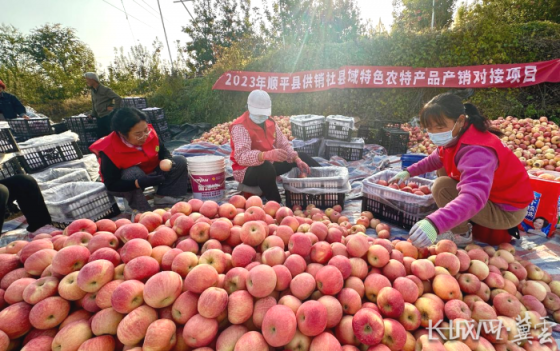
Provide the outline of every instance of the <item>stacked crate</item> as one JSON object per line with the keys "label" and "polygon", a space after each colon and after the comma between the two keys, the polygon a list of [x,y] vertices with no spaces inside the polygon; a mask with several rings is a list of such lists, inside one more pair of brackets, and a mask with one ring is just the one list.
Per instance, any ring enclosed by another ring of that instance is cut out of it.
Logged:
{"label": "stacked crate", "polygon": [[148,122],[151,124],[161,140],[165,142],[171,140],[171,134],[168,123],[166,118],[164,109],[155,107],[146,108],[141,111],[145,112],[148,118]]}
{"label": "stacked crate", "polygon": [[142,110],[148,107],[147,100],[145,97],[127,97],[123,98],[123,107],[133,107]]}
{"label": "stacked crate", "polygon": [[80,149],[83,154],[90,154],[89,146],[95,142],[98,138],[98,133],[97,118],[90,118],[83,116],[73,116],[73,117],[65,119],[66,124],[69,130],[77,134],[79,139],[77,143]]}
{"label": "stacked crate", "polygon": [[401,129],[401,125],[400,123],[387,120],[374,120],[371,124],[359,126],[358,137],[364,138],[367,144],[378,144],[386,148],[388,154],[393,155],[404,154],[408,151],[409,133]]}

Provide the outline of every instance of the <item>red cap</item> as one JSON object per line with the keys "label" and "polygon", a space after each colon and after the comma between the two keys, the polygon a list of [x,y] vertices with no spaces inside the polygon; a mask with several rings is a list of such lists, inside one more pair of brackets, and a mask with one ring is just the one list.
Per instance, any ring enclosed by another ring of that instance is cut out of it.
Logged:
{"label": "red cap", "polygon": [[0,80],[0,86],[4,89],[6,89],[6,85],[4,84],[2,80]]}

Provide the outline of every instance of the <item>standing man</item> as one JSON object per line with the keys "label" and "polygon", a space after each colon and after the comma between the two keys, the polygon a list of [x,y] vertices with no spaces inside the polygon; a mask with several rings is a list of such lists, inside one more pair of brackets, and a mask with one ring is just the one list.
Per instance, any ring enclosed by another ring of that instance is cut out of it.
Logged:
{"label": "standing man", "polygon": [[30,119],[29,118],[26,113],[26,109],[18,99],[15,95],[9,94],[5,92],[6,86],[0,79],[0,121],[3,121],[17,118],[18,116],[26,119]]}
{"label": "standing man", "polygon": [[111,132],[111,112],[115,109],[120,108],[123,99],[109,88],[100,84],[98,76],[92,72],[84,73],[84,77],[86,81],[86,85],[91,89],[92,103],[92,112],[88,117],[92,118],[97,117],[98,133],[98,137],[101,138],[110,134]]}

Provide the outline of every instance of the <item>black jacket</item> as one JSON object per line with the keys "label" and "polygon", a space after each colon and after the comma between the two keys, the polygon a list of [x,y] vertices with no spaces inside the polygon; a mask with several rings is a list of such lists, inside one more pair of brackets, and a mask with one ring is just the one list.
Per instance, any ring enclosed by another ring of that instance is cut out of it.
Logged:
{"label": "black jacket", "polygon": [[6,120],[11,119],[17,118],[18,115],[26,114],[26,110],[19,100],[14,95],[4,92],[0,93],[0,113],[3,114]]}
{"label": "black jacket", "polygon": [[[109,191],[116,192],[125,192],[132,191],[136,189],[135,180],[125,180],[121,179],[121,174],[122,170],[117,167],[110,159],[105,153],[101,152],[100,155],[101,162],[100,169],[104,184]],[[160,140],[159,147],[160,145],[158,156],[160,160],[167,159],[171,159],[171,155],[168,150]]]}

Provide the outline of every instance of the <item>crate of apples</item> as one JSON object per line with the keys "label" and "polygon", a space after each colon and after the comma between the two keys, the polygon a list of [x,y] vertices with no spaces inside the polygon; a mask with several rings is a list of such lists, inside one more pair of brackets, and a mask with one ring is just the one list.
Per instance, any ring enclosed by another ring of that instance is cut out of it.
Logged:
{"label": "crate of apples", "polygon": [[[541,317],[560,319],[560,282],[534,264],[521,258],[508,243],[498,247],[471,245],[461,251],[452,241],[444,240],[430,247],[418,248],[407,241],[381,239],[387,228],[368,211],[362,212],[356,224],[351,224],[336,206],[323,212],[314,206],[287,208],[273,201],[264,204],[259,197],[246,198],[236,195],[223,204],[195,199],[175,204],[172,208],[139,214],[132,220],[76,220],[63,231],[38,234],[30,241],[15,241],[0,249],[0,350],[55,350],[108,351],[115,350],[354,351],[537,350],[551,351],[559,349],[553,338],[541,341],[542,335],[551,332]],[[516,318],[527,321],[522,348],[515,343]],[[429,325],[457,327],[453,333],[436,333],[429,339]],[[463,329],[483,331],[478,339],[464,338]],[[379,238],[365,235],[367,226],[376,228]],[[477,328],[485,321],[496,321],[496,328]]]}
{"label": "crate of apples", "polygon": [[416,195],[422,196],[431,194],[430,188],[426,185],[420,185],[413,181],[406,183],[404,182],[400,184],[396,183],[389,184],[387,180],[379,180],[375,183],[382,186],[386,186],[392,189],[398,190]]}

